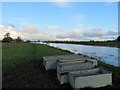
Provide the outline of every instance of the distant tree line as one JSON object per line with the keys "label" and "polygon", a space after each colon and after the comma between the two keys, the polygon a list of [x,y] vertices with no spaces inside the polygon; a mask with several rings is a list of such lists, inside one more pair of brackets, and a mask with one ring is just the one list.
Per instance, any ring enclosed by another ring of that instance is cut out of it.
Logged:
{"label": "distant tree line", "polygon": [[[62,43],[75,44],[81,44],[79,43],[83,44],[81,43],[85,44],[89,44],[87,43],[91,44],[89,43],[93,44],[95,42],[100,43],[104,42],[106,41],[98,41],[91,40],[89,41],[43,41],[46,43]],[[4,42],[23,42],[23,41],[19,35],[18,37],[14,39],[11,37],[9,32],[7,32],[4,36],[3,40],[1,41]],[[105,42],[115,42],[117,41],[120,42],[120,36],[118,36],[118,38],[114,40],[111,40]],[[26,42],[31,42],[31,40],[27,40]],[[39,40],[36,42],[41,42]]]}
{"label": "distant tree line", "polygon": [[14,39],[11,37],[9,32],[7,32],[4,36],[3,40],[1,41],[4,42],[22,42],[23,41],[19,35],[18,37]]}
{"label": "distant tree line", "polygon": [[98,43],[111,42],[120,42],[120,36],[118,36],[118,38],[114,40],[102,41],[96,41],[92,40],[88,41],[61,41],[63,40],[59,41],[45,41],[43,42],[50,43],[61,43],[74,44],[87,44],[85,45],[89,44],[93,45],[94,43]]}

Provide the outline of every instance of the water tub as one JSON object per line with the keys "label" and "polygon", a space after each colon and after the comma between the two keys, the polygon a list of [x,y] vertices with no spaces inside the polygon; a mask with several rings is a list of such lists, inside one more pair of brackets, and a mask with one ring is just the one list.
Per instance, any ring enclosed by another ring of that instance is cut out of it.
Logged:
{"label": "water tub", "polygon": [[43,65],[44,65],[46,70],[53,70],[57,69],[57,64],[58,60],[72,60],[70,59],[74,60],[72,59],[76,60],[84,57],[83,55],[69,54],[71,55],[67,55],[53,56],[49,56],[43,57]]}
{"label": "water tub", "polygon": [[84,60],[80,60],[82,61],[77,61],[63,62],[59,62],[57,66],[57,79],[59,80],[60,84],[68,83],[68,72],[73,71],[82,70],[91,69],[89,68],[94,68],[95,66],[92,61]]}
{"label": "water tub", "polygon": [[112,73],[102,68],[96,68],[94,69],[85,70],[79,71],[73,71],[68,73],[68,77],[70,85],[74,88],[78,88],[79,90],[79,88],[90,87],[97,88],[95,87],[99,88],[97,87],[103,87],[108,85],[112,85]]}

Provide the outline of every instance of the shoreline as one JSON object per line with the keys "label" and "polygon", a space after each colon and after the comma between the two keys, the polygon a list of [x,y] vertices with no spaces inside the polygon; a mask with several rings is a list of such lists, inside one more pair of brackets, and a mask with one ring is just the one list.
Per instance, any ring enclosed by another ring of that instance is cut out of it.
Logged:
{"label": "shoreline", "polygon": [[[48,71],[47,73],[42,63],[42,57],[45,56],[63,55],[70,54],[74,54],[67,50],[66,51],[59,48],[60,49],[46,45],[35,44],[25,43],[10,43],[8,47],[8,45],[3,47],[3,49],[5,49],[8,51],[3,53],[6,54],[7,54],[11,52],[9,49],[9,47],[13,47],[12,49],[13,51],[17,49],[15,48],[21,47],[21,49],[20,50],[25,48],[26,50],[26,46],[30,48],[27,49],[33,48],[33,51],[29,51],[25,53],[31,53],[30,55],[33,55],[34,52],[34,57],[30,60],[24,61],[26,62],[19,63],[13,66],[15,67],[11,69],[9,71],[4,73],[3,76],[3,88],[36,88],[62,88],[71,89],[71,88],[68,84],[62,85],[60,85],[57,79],[56,75],[56,71]],[[113,75],[113,86],[105,87],[99,89],[101,90],[105,90],[107,88],[120,88],[120,67],[118,67],[106,64],[104,62],[100,61],[98,63],[99,67],[100,66],[111,71],[112,71]],[[5,56],[3,62],[3,63],[7,63],[5,61]],[[9,58],[8,59],[9,61],[14,60],[13,59],[9,60]],[[21,52],[21,55],[23,55],[23,52]],[[12,64],[10,64],[11,66],[14,62],[13,63],[9,62]],[[27,58],[28,56],[30,57],[28,54]],[[52,76],[51,77],[51,78],[48,77]],[[15,60],[17,60],[16,58]],[[21,60],[20,58],[19,60]],[[7,68],[9,69],[9,67]]]}
{"label": "shoreline", "polygon": [[97,46],[110,47],[120,48],[120,42],[46,42],[49,43],[54,43],[58,44],[56,43],[61,44],[73,44],[80,45],[84,45]]}

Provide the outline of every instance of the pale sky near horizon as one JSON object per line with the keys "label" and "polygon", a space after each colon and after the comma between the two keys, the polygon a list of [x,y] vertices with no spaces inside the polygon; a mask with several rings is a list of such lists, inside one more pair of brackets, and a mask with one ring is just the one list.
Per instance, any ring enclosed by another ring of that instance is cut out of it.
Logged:
{"label": "pale sky near horizon", "polygon": [[18,36],[22,36],[21,37],[26,40],[28,39],[35,40],[80,40],[78,41],[85,40],[111,40],[115,39],[118,35],[118,3],[116,2],[65,2],[62,3],[58,2],[10,2],[4,3],[6,2],[2,3],[2,25],[0,25],[0,38],[1,40],[6,32],[10,32],[12,37],[14,38]]}

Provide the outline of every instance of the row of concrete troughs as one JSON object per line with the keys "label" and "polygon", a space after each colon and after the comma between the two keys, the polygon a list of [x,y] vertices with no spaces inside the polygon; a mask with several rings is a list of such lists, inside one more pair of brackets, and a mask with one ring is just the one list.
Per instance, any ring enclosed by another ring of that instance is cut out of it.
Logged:
{"label": "row of concrete troughs", "polygon": [[45,67],[46,70],[57,70],[57,79],[59,80],[60,84],[62,84],[69,83],[72,87],[73,88],[82,88],[89,87],[96,88],[103,87],[108,85],[112,85],[112,73],[109,71],[103,68],[98,66],[98,63],[96,59],[90,59],[90,58],[83,55],[82,55],[70,54],[72,55],[68,55],[52,56],[47,56],[43,57],[43,63]]}

